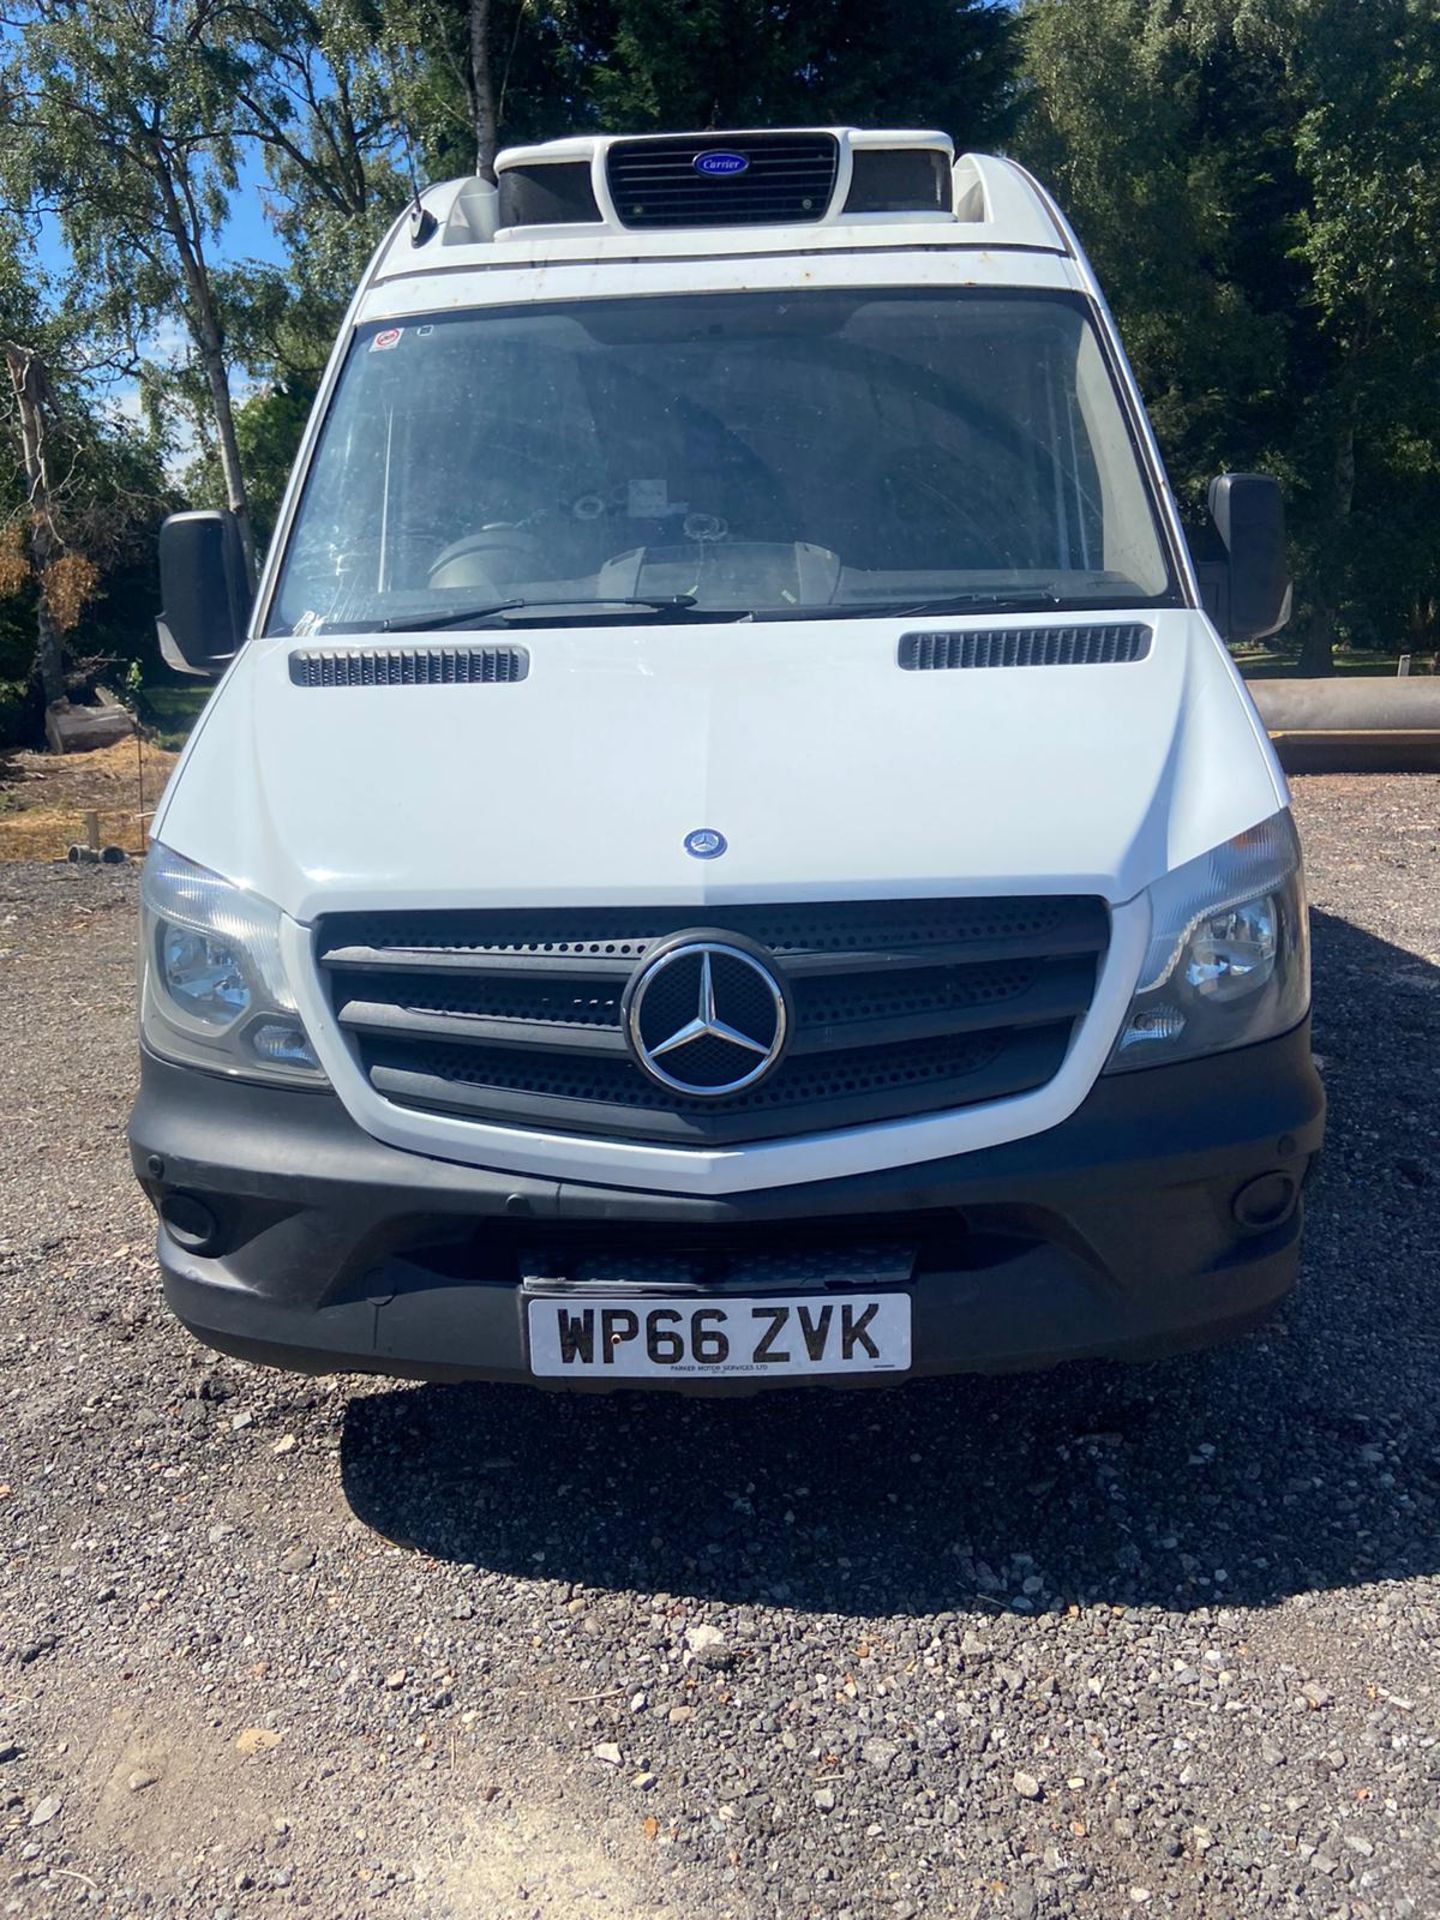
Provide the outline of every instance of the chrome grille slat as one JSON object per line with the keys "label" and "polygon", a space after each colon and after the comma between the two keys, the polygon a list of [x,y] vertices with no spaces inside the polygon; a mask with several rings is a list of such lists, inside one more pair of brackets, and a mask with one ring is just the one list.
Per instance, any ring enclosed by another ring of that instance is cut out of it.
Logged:
{"label": "chrome grille slat", "polygon": [[588,959],[559,954],[487,953],[482,955],[465,948],[441,948],[431,951],[414,948],[387,949],[358,946],[334,949],[326,955],[327,966],[377,972],[428,971],[469,975],[479,973],[547,975],[586,975],[624,980],[635,970],[636,958],[605,957]]}
{"label": "chrome grille slat", "polygon": [[604,1093],[632,1092],[614,1071],[597,1099],[588,1080],[583,1097],[564,1089],[575,1084],[552,1054],[537,1058],[523,1085],[500,1087],[465,1075],[485,1070],[471,1055],[457,1048],[458,1061],[446,1063],[442,1050],[420,1063],[400,1067],[380,1059],[370,1072],[376,1089],[399,1104],[524,1127],[535,1127],[537,1110],[544,1110],[547,1130],[701,1146],[723,1141],[772,1139],[817,1130],[816,1114],[823,1110],[827,1129],[906,1117],[915,1112],[918,1091],[924,1112],[1006,1097],[1043,1085],[1055,1072],[1063,1053],[1043,1030],[1033,1030],[1010,1045],[991,1035],[956,1036],[948,1055],[929,1045],[898,1074],[873,1066],[852,1067],[848,1055],[797,1063],[824,1091],[812,1095],[806,1083],[783,1085],[784,1068],[754,1094],[737,1097],[752,1103],[741,1121],[717,1116],[714,1103],[676,1099],[663,1108],[649,1104],[657,1092],[635,1071],[641,1092],[634,1098],[605,1098]]}
{"label": "chrome grille slat", "polygon": [[[616,918],[614,935],[586,940],[545,938],[556,930],[554,917],[535,916],[537,939],[504,944],[462,939],[462,921],[478,926],[481,916],[451,915],[452,937],[420,945],[398,939],[337,941],[326,946],[326,966],[381,972],[423,971],[562,975],[627,979],[649,945],[667,933],[717,915],[730,930],[743,932],[775,954],[791,978],[965,965],[1032,957],[1054,958],[1103,952],[1108,940],[1108,919],[1098,901],[969,902],[978,920],[964,940],[941,938],[953,929],[938,923],[929,935],[917,924],[905,945],[872,945],[873,939],[888,930],[860,907],[846,909],[856,921],[828,942],[787,937],[786,920],[807,909],[752,907],[694,910],[683,915],[647,915],[643,910]],[[1019,914],[984,918],[987,904],[1020,909]],[[894,912],[922,913],[931,902],[898,903]]]}
{"label": "chrome grille slat", "polygon": [[858,972],[908,971],[935,966],[966,966],[988,961],[1036,957],[1053,958],[1102,952],[1105,941],[1078,927],[1050,942],[1038,935],[991,939],[972,947],[954,947],[917,953],[902,950],[877,953],[800,953],[785,956],[785,970],[793,977],[838,977]]}
{"label": "chrome grille slat", "polygon": [[[1005,1024],[1014,1029],[1080,1017],[1089,1005],[1093,971],[1082,962],[1066,968],[1049,967],[1008,997],[961,999],[953,996],[899,1011],[826,1018],[827,1008],[798,1001],[799,1029],[791,1049],[799,1054],[889,1046],[995,1028],[1000,1005]],[[336,989],[336,1015],[341,1026],[352,1032],[434,1038],[453,1044],[535,1047],[561,1052],[627,1054],[627,1046],[618,1020],[618,1000],[611,1020],[568,1020],[559,1016],[504,1018],[473,1010],[416,1005],[411,997],[395,1001],[346,998]]]}
{"label": "chrome grille slat", "polygon": [[[1096,898],[1015,897],[669,909],[481,910],[332,916],[317,929],[317,954],[336,1015],[374,1089],[396,1103],[519,1126],[640,1139],[725,1143],[812,1132],[1004,1098],[1043,1084],[1057,1071],[1089,1006],[1109,931],[1108,911]],[[621,1015],[623,991],[651,948],[681,931],[742,938],[760,945],[789,985],[794,1014],[790,1048],[770,1075],[750,1089],[708,1100],[668,1091],[645,1074],[630,1054]]]}
{"label": "chrome grille slat", "polygon": [[1081,1017],[1088,1008],[1093,990],[1093,969],[1083,964],[1069,970],[1047,969],[1031,987],[998,1005],[993,1002],[933,1008],[899,1015],[822,1022],[805,1019],[802,1002],[801,1024],[791,1048],[797,1054],[902,1044],[957,1034],[992,1030],[1002,1024],[1011,1031]]}
{"label": "chrome grille slat", "polygon": [[337,1005],[337,1020],[347,1031],[441,1039],[446,1043],[546,1048],[561,1052],[626,1054],[626,1043],[618,1024],[613,1026],[553,1020],[511,1020],[354,1000]]}

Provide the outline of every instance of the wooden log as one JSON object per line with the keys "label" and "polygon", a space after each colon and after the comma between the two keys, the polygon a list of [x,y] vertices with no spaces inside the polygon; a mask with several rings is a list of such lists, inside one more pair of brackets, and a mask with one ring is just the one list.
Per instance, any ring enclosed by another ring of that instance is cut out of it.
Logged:
{"label": "wooden log", "polygon": [[134,723],[128,710],[119,704],[87,707],[61,701],[47,708],[45,720],[46,737],[53,752],[62,753],[82,751],[109,746],[134,734]]}

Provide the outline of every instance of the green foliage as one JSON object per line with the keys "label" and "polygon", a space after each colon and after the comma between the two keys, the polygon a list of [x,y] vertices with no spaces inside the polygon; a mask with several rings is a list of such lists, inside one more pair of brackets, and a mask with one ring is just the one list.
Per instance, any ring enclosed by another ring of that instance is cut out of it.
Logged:
{"label": "green foliage", "polygon": [[0,71],[5,112],[0,140],[0,174],[11,202],[41,206],[57,217],[83,286],[94,298],[96,319],[132,339],[157,317],[189,309],[196,296],[188,266],[175,245],[175,226],[184,227],[201,256],[221,229],[236,182],[237,150],[234,99],[245,65],[216,0],[27,0],[15,12]]}
{"label": "green foliage", "polygon": [[263,150],[271,191],[272,222],[288,256],[285,271],[231,275],[227,290],[231,334],[247,367],[277,375],[319,376],[352,288],[409,192],[402,114],[409,97],[404,81],[416,58],[398,20],[370,0],[328,0],[314,7],[305,0],[264,0],[243,10],[252,52],[237,107],[239,118]]}
{"label": "green foliage", "polygon": [[[154,541],[160,518],[177,500],[162,471],[159,447],[151,437],[116,412],[107,384],[86,361],[91,345],[88,316],[63,302],[46,307],[35,261],[15,229],[0,227],[0,339],[34,351],[45,370],[45,426],[51,486],[47,517],[56,558],[74,557],[95,580],[77,631],[67,637],[71,684],[85,683],[106,659],[155,659],[153,612],[156,599]],[[37,636],[36,585],[25,559],[32,510],[21,453],[20,424],[8,376],[0,365],[0,533],[13,564],[0,584],[0,745],[39,744],[43,728],[43,703],[34,676]]]}
{"label": "green foliage", "polygon": [[[944,126],[964,145],[1013,144],[1070,208],[1118,314],[1182,499],[1195,512],[1214,471],[1262,466],[1282,477],[1289,494],[1307,659],[1323,664],[1335,636],[1365,647],[1434,646],[1440,619],[1440,42],[1440,9],[1427,0],[1028,0],[1019,9],[989,0],[490,0],[489,68],[505,144],[579,130],[842,122]],[[44,285],[16,232],[0,225],[0,332],[43,353],[64,427],[63,536],[102,576],[72,650],[134,663],[155,682],[153,529],[168,504],[222,504],[248,492],[260,542],[268,538],[308,410],[351,290],[411,184],[470,170],[474,148],[469,0],[17,0],[0,43],[0,185],[6,205],[59,222],[75,269],[63,285]],[[279,267],[221,259],[225,225],[245,154],[264,156],[268,213],[285,256]],[[35,614],[29,589],[0,602],[0,736],[39,717],[29,684]],[[7,438],[0,468],[0,528],[24,512],[24,483]],[[118,380],[140,393],[145,427],[118,424]],[[189,350],[157,352],[155,330],[180,318]]]}
{"label": "green foliage", "polygon": [[939,126],[973,144],[997,138],[1004,131],[1010,75],[1009,52],[1012,24],[1009,9],[986,0],[809,0],[805,5],[768,0],[607,0],[604,5],[574,8],[569,29],[577,43],[595,50],[588,82],[601,123],[612,128],[689,127],[843,123]]}
{"label": "green foliage", "polygon": [[139,717],[155,744],[169,751],[179,751],[197,721],[212,690],[211,686],[190,680],[182,684],[158,684],[148,681],[142,684],[133,703]]}
{"label": "green foliage", "polygon": [[1195,501],[1212,471],[1253,463],[1268,442],[1268,410],[1284,371],[1291,288],[1256,284],[1247,269],[1261,228],[1265,271],[1284,261],[1292,211],[1258,104],[1253,76],[1238,71],[1232,43],[1208,35],[1200,40],[1172,6],[1152,0],[1037,0],[1024,18],[1028,90],[1020,154],[1051,184],[1074,218],[1118,316],[1178,486]]}
{"label": "green foliage", "polygon": [[[314,398],[315,382],[298,378],[264,387],[241,402],[236,409],[236,434],[246,471],[257,539],[262,549],[269,543],[297,448]],[[212,446],[186,467],[180,486],[190,504],[197,507],[223,507],[225,496],[224,478]]]}
{"label": "green foliage", "polygon": [[[230,350],[264,385],[236,408],[236,434],[259,541],[267,540],[310,401],[351,290],[376,242],[407,199],[408,145],[432,176],[469,170],[474,146],[465,81],[469,23],[468,0],[401,0],[381,9],[368,0],[267,0],[244,10],[246,55],[231,71],[237,94],[228,123],[259,130],[274,191],[274,224],[289,254],[284,270],[252,266],[211,275]],[[949,125],[968,140],[998,133],[1009,112],[1011,15],[990,0],[818,0],[783,6],[759,0],[712,0],[660,6],[652,0],[574,0],[540,9],[522,0],[496,0],[492,17],[495,80],[503,137],[512,143],[589,127],[845,120]],[[223,505],[227,490],[213,434],[206,429],[204,389],[193,373],[169,376],[169,394],[199,430],[202,450],[183,476],[194,503]],[[930,56],[917,63],[913,48],[924,43]]]}
{"label": "green foliage", "polygon": [[[539,6],[532,0],[492,0],[490,18],[491,64],[503,141],[514,144],[590,129],[598,123],[591,91],[592,69],[603,48],[604,24],[591,21],[589,7],[562,0]],[[474,170],[475,144],[466,80],[469,51],[469,0],[395,0],[381,11],[375,40],[388,77],[398,125],[404,129],[423,178],[442,179]]]}
{"label": "green foliage", "polygon": [[1197,506],[1209,475],[1223,468],[1266,467],[1287,483],[1298,573],[1298,613],[1310,667],[1325,669],[1336,633],[1359,644],[1395,645],[1398,630],[1433,631],[1440,572],[1437,464],[1440,448],[1440,118],[1433,110],[1440,70],[1440,12],[1422,0],[1191,0],[1030,0],[1023,19],[1026,95],[1021,150],[1059,189],[1111,295],[1181,496]]}
{"label": "green foliage", "polygon": [[43,729],[43,704],[32,671],[36,645],[34,598],[33,588],[20,595],[0,601],[0,748],[32,742]]}

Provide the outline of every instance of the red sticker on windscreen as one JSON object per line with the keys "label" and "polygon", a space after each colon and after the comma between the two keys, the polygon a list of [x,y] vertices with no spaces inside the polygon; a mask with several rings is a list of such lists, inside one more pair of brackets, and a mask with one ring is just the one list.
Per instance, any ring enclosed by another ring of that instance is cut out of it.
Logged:
{"label": "red sticker on windscreen", "polygon": [[397,327],[382,329],[374,335],[370,344],[370,352],[394,349],[399,343],[404,329]]}

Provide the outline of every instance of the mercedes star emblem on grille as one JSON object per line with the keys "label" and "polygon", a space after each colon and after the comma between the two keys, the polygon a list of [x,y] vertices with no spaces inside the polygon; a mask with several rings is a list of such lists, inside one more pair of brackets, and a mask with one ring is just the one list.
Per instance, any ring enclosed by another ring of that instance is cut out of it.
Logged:
{"label": "mercedes star emblem on grille", "polygon": [[752,1087],[775,1067],[784,1050],[792,1021],[785,989],[762,955],[736,942],[690,934],[679,936],[648,956],[632,978],[624,999],[625,1031],[636,1061],[655,1081],[676,1092],[702,1098],[730,1095]]}

